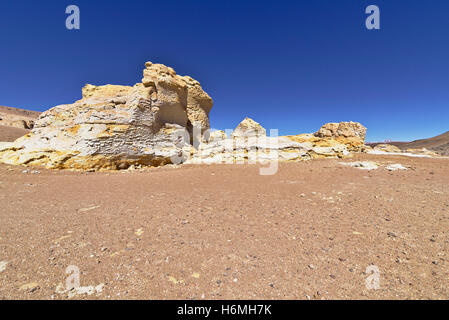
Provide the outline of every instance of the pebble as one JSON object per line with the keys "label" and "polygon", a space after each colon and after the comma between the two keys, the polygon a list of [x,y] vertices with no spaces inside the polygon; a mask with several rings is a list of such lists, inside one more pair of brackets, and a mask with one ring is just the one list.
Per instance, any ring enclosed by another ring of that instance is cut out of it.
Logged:
{"label": "pebble", "polygon": [[18,289],[23,290],[28,290],[29,292],[33,292],[37,290],[38,288],[39,290],[39,284],[34,282],[32,283],[28,283],[23,285]]}
{"label": "pebble", "polygon": [[5,270],[8,263],[7,261],[0,261],[0,272],[3,272]]}
{"label": "pebble", "polygon": [[387,235],[391,237],[397,237],[397,235],[396,234],[392,232],[388,232]]}

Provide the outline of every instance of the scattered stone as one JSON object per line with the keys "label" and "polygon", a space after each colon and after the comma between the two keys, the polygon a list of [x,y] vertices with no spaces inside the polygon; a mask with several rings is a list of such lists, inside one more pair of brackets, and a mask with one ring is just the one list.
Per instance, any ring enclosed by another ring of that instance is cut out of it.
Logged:
{"label": "scattered stone", "polygon": [[375,162],[371,161],[358,161],[354,162],[338,162],[343,165],[348,166],[354,167],[363,170],[373,170],[378,169],[379,165]]}
{"label": "scattered stone", "polygon": [[395,238],[398,236],[396,234],[392,232],[388,232],[387,235],[391,237]]}
{"label": "scattered stone", "polygon": [[386,165],[386,169],[389,171],[405,170],[409,170],[401,164],[392,164],[387,166]]}
{"label": "scattered stone", "polygon": [[35,282],[30,283],[24,284],[18,289],[25,291],[28,290],[29,292],[33,292],[39,289],[39,284]]}
{"label": "scattered stone", "polygon": [[92,206],[84,208],[79,209],[78,212],[85,212],[93,210],[102,207],[98,205],[94,205],[96,206]]}
{"label": "scattered stone", "polygon": [[6,267],[8,263],[7,261],[0,261],[0,272],[2,272],[6,270]]}
{"label": "scattered stone", "polygon": [[175,284],[183,284],[184,282],[184,280],[178,280],[174,277],[173,276],[169,276],[168,278],[168,282],[169,281]]}

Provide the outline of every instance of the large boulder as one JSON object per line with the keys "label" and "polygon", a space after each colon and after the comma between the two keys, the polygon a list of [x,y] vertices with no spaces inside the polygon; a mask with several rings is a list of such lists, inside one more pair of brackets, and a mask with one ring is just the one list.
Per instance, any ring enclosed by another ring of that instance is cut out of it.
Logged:
{"label": "large boulder", "polygon": [[232,135],[233,138],[260,136],[266,136],[266,130],[257,122],[250,118],[246,117],[243,121],[240,122],[233,132]]}
{"label": "large boulder", "polygon": [[143,74],[142,82],[132,86],[107,85],[101,86],[86,85],[82,91],[82,99],[71,104],[57,106],[41,114],[30,133],[12,143],[0,145],[0,161],[12,164],[43,165],[49,168],[76,169],[125,169],[132,165],[155,166],[172,162],[186,152],[191,153],[190,146],[183,132],[191,134],[194,126],[201,126],[202,131],[209,128],[209,112],[212,106],[212,100],[202,89],[199,83],[191,78],[177,75],[173,69],[161,64],[147,62]]}
{"label": "large boulder", "polygon": [[328,123],[322,126],[318,131],[313,134],[316,138],[318,138],[321,144],[333,143],[337,143],[347,145],[348,151],[355,152],[359,152],[364,150],[365,144],[365,140],[367,128],[361,124],[357,122],[342,122],[338,123]]}
{"label": "large boulder", "polygon": [[359,139],[364,142],[366,134],[367,129],[361,124],[357,122],[341,122],[339,123],[328,123],[322,126],[319,131],[314,134],[316,137],[325,138],[337,138],[341,137],[346,138],[355,138]]}

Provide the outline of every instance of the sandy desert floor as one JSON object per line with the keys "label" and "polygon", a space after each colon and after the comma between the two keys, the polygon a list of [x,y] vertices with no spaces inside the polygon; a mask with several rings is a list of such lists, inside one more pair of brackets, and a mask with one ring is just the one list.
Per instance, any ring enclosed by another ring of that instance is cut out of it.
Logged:
{"label": "sandy desert floor", "polygon": [[[256,165],[226,165],[167,167],[144,171],[101,173],[58,172],[41,169],[0,165],[0,299],[94,299],[395,299],[449,299],[449,159],[426,159],[389,156],[355,155],[353,159],[341,160],[330,159],[281,164],[278,173],[272,176],[260,176]],[[383,168],[372,171],[365,171],[340,165],[339,161],[368,160],[384,163],[402,163],[410,170],[390,172]],[[80,285],[94,291],[91,295],[75,292],[65,292],[66,268],[72,264],[80,269]],[[380,272],[380,289],[368,290],[365,285],[366,267],[376,265]]]}

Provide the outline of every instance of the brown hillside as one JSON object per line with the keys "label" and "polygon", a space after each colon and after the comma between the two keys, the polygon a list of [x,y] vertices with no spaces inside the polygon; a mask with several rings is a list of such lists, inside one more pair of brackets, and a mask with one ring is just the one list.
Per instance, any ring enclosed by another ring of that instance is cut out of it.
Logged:
{"label": "brown hillside", "polygon": [[[409,142],[388,142],[388,144],[396,146],[402,150],[413,149],[420,149],[425,148],[439,153],[443,155],[449,155],[449,131],[442,134],[431,138],[425,139],[421,139]],[[368,145],[373,147],[382,143],[372,143]]]}

